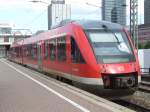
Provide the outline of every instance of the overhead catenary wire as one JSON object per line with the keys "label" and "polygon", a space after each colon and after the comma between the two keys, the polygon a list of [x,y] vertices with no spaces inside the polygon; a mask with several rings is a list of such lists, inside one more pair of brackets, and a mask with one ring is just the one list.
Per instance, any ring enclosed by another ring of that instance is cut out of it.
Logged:
{"label": "overhead catenary wire", "polygon": [[29,26],[38,20],[43,14],[47,12],[47,9],[43,9],[45,10],[42,10],[42,12],[36,16],[29,22],[24,25],[25,26]]}

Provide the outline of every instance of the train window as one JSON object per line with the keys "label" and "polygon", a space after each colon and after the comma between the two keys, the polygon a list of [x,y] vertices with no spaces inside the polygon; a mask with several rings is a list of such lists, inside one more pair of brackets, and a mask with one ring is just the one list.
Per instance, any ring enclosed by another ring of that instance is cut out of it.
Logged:
{"label": "train window", "polygon": [[30,44],[26,46],[26,55],[27,57],[31,57],[32,45]]}
{"label": "train window", "polygon": [[58,61],[66,61],[66,38],[64,37],[59,38],[57,39],[57,43],[58,57]]}
{"label": "train window", "polygon": [[37,45],[35,44],[32,45],[32,50],[31,54],[32,58],[36,59],[37,57]]}
{"label": "train window", "polygon": [[28,57],[29,56],[29,52],[30,52],[28,48],[28,45],[25,45],[24,48],[24,53],[25,57]]}
{"label": "train window", "polygon": [[45,42],[44,45],[44,59],[48,59],[48,42]]}
{"label": "train window", "polygon": [[26,51],[25,54],[27,57],[35,59],[37,58],[37,45],[35,44],[29,44],[31,45],[27,45],[25,51]]}
{"label": "train window", "polygon": [[71,59],[72,63],[85,63],[85,62],[81,53],[73,37],[71,37]]}
{"label": "train window", "polygon": [[49,44],[50,52],[50,60],[56,60],[56,39],[51,39],[53,40],[50,40]]}
{"label": "train window", "polygon": [[87,34],[93,48],[95,55],[97,59],[98,63],[112,63],[127,62],[134,61],[134,57],[131,46],[130,45],[126,34],[122,31],[118,30],[107,31],[99,30],[101,31],[95,30],[87,30],[86,33]]}
{"label": "train window", "polygon": [[15,47],[15,56],[18,57],[19,57],[19,47]]}
{"label": "train window", "polygon": [[22,46],[22,56],[25,56],[25,51],[24,53],[25,49],[24,51],[25,47],[26,46]]}
{"label": "train window", "polygon": [[19,47],[19,56],[22,57],[22,47]]}

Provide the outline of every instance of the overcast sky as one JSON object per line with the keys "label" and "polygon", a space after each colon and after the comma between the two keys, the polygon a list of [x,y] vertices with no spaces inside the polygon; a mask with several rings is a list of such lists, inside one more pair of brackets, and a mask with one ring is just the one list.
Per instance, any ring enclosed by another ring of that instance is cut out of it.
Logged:
{"label": "overcast sky", "polygon": [[[47,28],[47,5],[49,4],[39,3],[34,3],[28,2],[32,0],[0,0],[0,23],[11,23],[15,24],[15,28],[25,28],[30,29],[33,31],[31,32],[36,32],[38,30],[46,30]],[[87,1],[89,4],[95,4],[93,5],[101,6],[101,0],[66,0],[66,3],[71,4],[72,8],[72,19],[99,19],[100,21],[101,17],[101,14],[100,16],[101,10],[101,8],[96,7],[88,5],[86,5]],[[144,13],[144,0],[139,0],[139,23],[143,23]],[[127,18],[129,17],[129,0],[127,0],[127,9],[128,7],[127,13],[128,17]],[[50,4],[51,0],[50,0],[40,0]],[[127,21],[129,21],[128,19]]]}

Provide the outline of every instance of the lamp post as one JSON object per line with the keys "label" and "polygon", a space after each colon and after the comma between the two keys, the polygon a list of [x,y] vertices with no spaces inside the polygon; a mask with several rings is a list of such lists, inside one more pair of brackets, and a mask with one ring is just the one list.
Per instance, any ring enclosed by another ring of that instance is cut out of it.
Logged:
{"label": "lamp post", "polygon": [[138,52],[138,0],[130,0],[130,33],[133,39],[134,45],[137,49]]}

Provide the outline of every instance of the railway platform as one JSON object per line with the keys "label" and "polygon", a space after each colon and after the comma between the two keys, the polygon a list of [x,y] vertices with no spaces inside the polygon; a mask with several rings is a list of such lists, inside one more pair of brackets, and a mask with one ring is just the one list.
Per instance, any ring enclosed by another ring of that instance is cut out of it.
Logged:
{"label": "railway platform", "polygon": [[5,59],[0,59],[0,112],[133,112],[133,111],[125,107],[116,104],[99,97],[92,95],[91,94],[79,89],[58,81],[52,78],[48,78],[44,77],[41,73],[35,71],[24,67],[15,63],[9,61]]}

